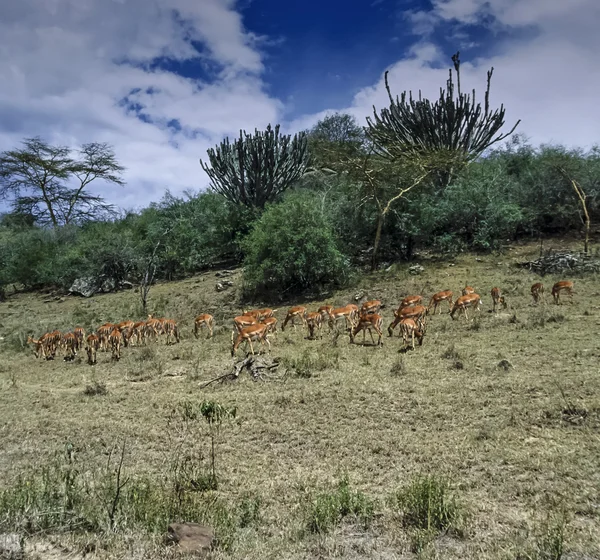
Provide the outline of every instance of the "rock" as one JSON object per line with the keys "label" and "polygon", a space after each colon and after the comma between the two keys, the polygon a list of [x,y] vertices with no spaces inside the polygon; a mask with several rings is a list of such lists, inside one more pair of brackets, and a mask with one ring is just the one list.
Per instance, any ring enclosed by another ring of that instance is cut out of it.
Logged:
{"label": "rock", "polygon": [[215,287],[217,292],[220,292],[225,290],[229,287],[233,287],[233,282],[229,280],[224,280],[220,282],[217,282]]}
{"label": "rock", "polygon": [[513,368],[513,366],[509,360],[503,359],[497,365],[497,367],[505,370],[506,371],[507,371],[512,368]]}
{"label": "rock", "polygon": [[115,279],[113,278],[105,278],[102,282],[100,286],[100,291],[104,293],[109,293],[115,291],[117,287],[117,283]]}
{"label": "rock", "polygon": [[364,291],[360,291],[354,295],[354,300],[357,301],[361,300],[364,296]]}
{"label": "rock", "polygon": [[126,281],[121,281],[120,286],[121,289],[133,289],[134,285],[132,282]]}
{"label": "rock", "polygon": [[4,534],[0,534],[0,559],[5,560],[21,560],[24,556],[21,540],[19,535],[14,533],[6,533]]}
{"label": "rock", "polygon": [[82,296],[88,298],[92,296],[97,292],[98,288],[98,282],[96,278],[92,277],[83,277],[75,280],[69,290],[70,293]]}
{"label": "rock", "polygon": [[182,551],[193,553],[202,553],[202,558],[208,554],[214,540],[214,532],[212,528],[195,523],[171,523],[168,527],[167,541],[171,544],[177,544]]}
{"label": "rock", "polygon": [[409,273],[413,275],[418,275],[424,272],[424,267],[418,264],[414,265],[409,267]]}
{"label": "rock", "polygon": [[217,292],[220,292],[225,290],[226,288],[222,283],[218,282],[215,287]]}

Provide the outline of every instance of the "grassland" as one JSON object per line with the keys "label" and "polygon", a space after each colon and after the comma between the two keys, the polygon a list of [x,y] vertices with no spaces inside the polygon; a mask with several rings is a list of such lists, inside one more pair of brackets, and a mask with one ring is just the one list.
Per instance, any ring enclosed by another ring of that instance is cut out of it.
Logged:
{"label": "grassland", "polygon": [[[237,409],[237,419],[224,422],[217,438],[218,489],[195,492],[191,515],[215,525],[219,539],[214,558],[397,558],[526,559],[558,558],[583,559],[600,558],[600,285],[596,276],[577,278],[573,303],[533,307],[528,287],[538,279],[513,264],[535,254],[536,247],[523,245],[501,255],[463,256],[449,262],[421,258],[425,273],[411,277],[405,264],[362,278],[359,285],[323,300],[306,302],[312,309],[323,303],[346,304],[358,293],[384,301],[385,327],[391,321],[393,309],[404,295],[473,286],[483,295],[483,312],[473,320],[451,320],[447,313],[432,318],[423,347],[403,354],[399,337],[385,338],[383,348],[350,344],[346,335],[309,341],[301,331],[278,332],[271,354],[281,359],[279,369],[266,381],[255,381],[243,374],[236,382],[202,384],[231,370],[229,319],[240,310],[235,298],[240,274],[233,274],[234,288],[217,294],[215,272],[152,288],[149,299],[152,313],[177,319],[183,327],[181,344],[124,349],[121,361],[111,362],[109,353],[99,353],[97,366],[88,366],[82,356],[73,362],[36,360],[24,344],[27,334],[138,318],[138,296],[133,291],[84,299],[19,293],[0,305],[0,486],[3,490],[2,530],[15,529],[25,535],[33,558],[91,558],[163,558],[174,554],[161,543],[163,528],[124,512],[112,526],[107,520],[114,493],[115,469],[123,447],[124,493],[139,480],[170,480],[181,456],[196,457],[189,468],[198,481],[208,472],[210,440],[205,422],[184,422],[172,412],[182,404],[212,400]],[[60,522],[41,527],[26,521],[35,507],[12,516],[7,513],[28,491],[18,484],[42,480],[50,465],[58,465],[56,481],[75,469],[87,481],[79,499],[97,506],[95,527]],[[427,535],[407,522],[407,516],[395,496],[397,491],[429,473],[447,481],[460,514],[450,529]],[[345,476],[353,505],[325,531],[315,530],[314,519],[329,507]],[[191,336],[193,316],[201,312],[214,313],[217,327],[213,340]],[[509,304],[507,311],[491,314],[491,287],[501,286]],[[547,288],[563,276],[542,279]]]}

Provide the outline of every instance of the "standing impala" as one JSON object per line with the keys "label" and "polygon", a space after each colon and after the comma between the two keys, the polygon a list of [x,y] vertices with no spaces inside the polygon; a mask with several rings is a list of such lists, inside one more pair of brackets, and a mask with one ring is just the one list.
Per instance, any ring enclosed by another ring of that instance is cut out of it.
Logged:
{"label": "standing impala", "polygon": [[[429,312],[433,306],[433,314],[435,315],[437,309],[443,301],[447,301],[451,310],[453,303],[453,292],[448,290],[435,293],[430,300],[428,307]],[[441,313],[441,307],[440,309],[440,315]]]}
{"label": "standing impala", "polygon": [[261,342],[261,344],[267,343],[270,350],[270,343],[267,336],[268,332],[268,325],[264,324],[255,324],[241,329],[232,347],[231,354],[233,358],[237,349],[243,341],[248,345],[249,344],[252,355],[254,355],[252,341],[257,340]]}
{"label": "standing impala", "polygon": [[473,293],[459,297],[456,301],[450,313],[451,318],[454,319],[454,314],[458,311],[460,315],[461,310],[464,314],[466,319],[468,319],[467,309],[472,308],[480,312],[481,299],[478,294]]}
{"label": "standing impala", "polygon": [[289,309],[281,328],[282,332],[285,330],[286,326],[290,321],[296,331],[296,325],[295,320],[299,318],[302,324],[306,326],[306,315],[307,311],[306,307],[302,306],[296,306]]}
{"label": "standing impala", "polygon": [[402,307],[394,312],[395,317],[391,324],[388,327],[388,335],[391,336],[393,335],[393,331],[398,324],[404,319],[410,318],[415,320],[417,323],[421,323],[424,319],[428,310],[422,305],[413,305],[402,308]]}
{"label": "standing impala", "polygon": [[572,303],[573,290],[574,284],[572,281],[560,281],[555,283],[552,289],[552,295],[554,299],[554,304],[560,304],[560,292],[563,291],[568,295],[569,295],[571,303]]}
{"label": "standing impala", "polygon": [[543,304],[544,300],[544,288],[543,283],[539,282],[534,284],[531,287],[531,294],[533,298],[535,304],[537,304],[541,299]]}
{"label": "standing impala", "polygon": [[505,300],[504,296],[501,295],[501,290],[495,286],[491,291],[491,295],[493,304],[493,312],[496,312],[497,306],[501,305],[503,309],[507,309],[507,304]]}
{"label": "standing impala", "polygon": [[374,346],[375,342],[372,332],[372,329],[376,331],[378,335],[378,339],[377,346],[382,346],[382,323],[383,319],[380,314],[372,313],[370,314],[361,314],[357,324],[350,331],[350,339],[353,344],[355,337],[360,331],[363,331],[363,345],[365,344],[366,330],[368,330]]}
{"label": "standing impala", "polygon": [[414,351],[415,348],[415,336],[417,339],[421,347],[426,328],[426,321],[418,322],[410,318],[405,318],[400,321],[400,330],[403,340],[404,347],[407,347],[409,339],[411,340],[411,346]]}

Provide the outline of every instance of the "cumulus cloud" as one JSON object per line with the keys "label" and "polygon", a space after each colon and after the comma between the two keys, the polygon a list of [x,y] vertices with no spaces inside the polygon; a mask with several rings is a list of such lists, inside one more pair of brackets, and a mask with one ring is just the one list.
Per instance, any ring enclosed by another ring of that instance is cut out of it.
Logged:
{"label": "cumulus cloud", "polygon": [[[227,135],[237,135],[240,128],[251,130],[277,122],[282,104],[265,93],[261,79],[263,64],[260,49],[261,38],[246,30],[233,0],[23,0],[4,5],[0,28],[0,122],[0,150],[12,149],[25,137],[39,135],[51,142],[74,146],[91,141],[110,142],[126,169],[127,188],[118,190],[111,188],[103,194],[123,207],[139,207],[159,198],[168,187],[174,192],[205,187],[208,181],[197,159],[206,155],[206,150]],[[193,62],[206,75],[206,79],[187,79],[176,64]]]}
{"label": "cumulus cloud", "polygon": [[[600,47],[600,36],[594,29],[600,18],[600,4],[595,0],[577,0],[567,3],[556,0],[493,0],[433,0],[432,10],[404,13],[415,34],[422,36],[405,57],[389,67],[389,80],[392,93],[398,94],[405,90],[422,91],[424,96],[437,99],[440,86],[444,86],[451,66],[450,52],[442,52],[435,38],[441,36],[464,37],[456,48],[468,48],[470,44],[469,26],[485,28],[493,44],[488,45],[486,56],[468,60],[463,53],[461,70],[463,89],[475,88],[482,98],[486,82],[486,70],[494,66],[491,94],[491,106],[496,107],[502,103],[506,106],[507,129],[518,120],[522,121],[517,131],[526,134],[534,144],[553,142],[573,146],[589,147],[600,142],[600,105],[596,102],[600,87],[600,67],[595,60]],[[389,104],[382,75],[378,82],[357,92],[349,107],[333,109],[351,113],[363,124],[374,106],[381,108]],[[329,111],[323,111],[317,115],[306,115],[295,122],[303,127],[309,127]]]}

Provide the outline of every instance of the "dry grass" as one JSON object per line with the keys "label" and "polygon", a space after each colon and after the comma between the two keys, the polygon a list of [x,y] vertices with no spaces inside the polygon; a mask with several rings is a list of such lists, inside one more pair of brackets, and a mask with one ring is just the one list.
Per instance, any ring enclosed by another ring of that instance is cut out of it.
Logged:
{"label": "dry grass", "polygon": [[[84,360],[43,362],[22,346],[28,333],[39,334],[48,329],[98,326],[101,322],[136,318],[137,300],[133,292],[47,303],[34,294],[16,295],[0,306],[0,463],[0,488],[13,488],[18,475],[42,468],[71,443],[77,467],[90,472],[106,467],[107,450],[126,441],[123,471],[133,485],[135,476],[159,481],[170,474],[182,440],[191,441],[198,468],[208,467],[210,444],[207,426],[199,422],[191,438],[172,422],[172,411],[183,402],[215,401],[238,410],[237,420],[223,423],[217,442],[218,490],[208,492],[202,503],[219,503],[219,512],[206,512],[202,518],[214,523],[226,543],[213,553],[216,558],[526,558],[554,558],[541,548],[554,546],[559,529],[546,530],[548,519],[566,516],[560,531],[566,558],[600,558],[600,326],[598,277],[576,278],[574,304],[532,307],[529,286],[539,279],[510,265],[535,251],[535,247],[516,247],[503,256],[461,257],[451,263],[422,260],[426,273],[409,277],[406,265],[363,278],[358,288],[337,294],[326,303],[343,304],[362,289],[368,299],[382,299],[387,323],[402,296],[474,285],[484,299],[480,318],[452,321],[446,312],[432,318],[423,346],[400,355],[401,339],[385,337],[383,348],[349,344],[347,335],[310,342],[300,331],[278,332],[271,354],[281,358],[280,377],[260,383],[242,375],[237,382],[199,386],[231,368],[229,319],[239,312],[234,291],[216,294],[214,273],[154,288],[150,294],[151,312],[179,320],[184,334],[180,345],[124,349],[122,361],[113,363],[107,353],[98,353],[98,364],[91,368]],[[426,474],[447,480],[466,521],[461,531],[416,537],[402,522],[404,514],[392,502],[398,491]],[[33,538],[65,547],[74,555],[91,549],[96,557],[163,558],[168,556],[157,533],[154,537],[126,523],[118,533],[75,531]],[[343,515],[326,534],[307,531],[307,510],[347,476],[349,488],[374,508],[370,524],[353,515]],[[193,315],[202,312],[214,313],[217,327],[213,340],[192,337]],[[491,314],[491,287],[502,287],[510,308]],[[544,278],[547,289],[558,278]]]}

